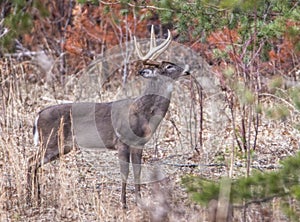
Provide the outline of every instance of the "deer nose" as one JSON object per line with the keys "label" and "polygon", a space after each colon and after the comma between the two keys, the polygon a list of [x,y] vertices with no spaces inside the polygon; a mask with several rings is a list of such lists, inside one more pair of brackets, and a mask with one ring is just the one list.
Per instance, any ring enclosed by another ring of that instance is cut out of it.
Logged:
{"label": "deer nose", "polygon": [[186,64],[184,69],[183,72],[184,75],[190,75],[190,69],[189,65]]}
{"label": "deer nose", "polygon": [[189,75],[192,74],[188,71],[184,71],[183,74],[185,75]]}

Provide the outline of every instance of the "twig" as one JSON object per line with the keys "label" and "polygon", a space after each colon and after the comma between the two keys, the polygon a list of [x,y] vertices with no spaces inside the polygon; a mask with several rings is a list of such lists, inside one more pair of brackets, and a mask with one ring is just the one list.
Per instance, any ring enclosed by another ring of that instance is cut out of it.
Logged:
{"label": "twig", "polygon": [[72,103],[72,101],[66,100],[62,100],[54,99],[43,96],[42,98],[41,96],[42,99],[46,101],[53,102],[60,104]]}
{"label": "twig", "polygon": [[[128,6],[136,8],[145,9],[159,10],[162,11],[169,11],[174,12],[174,10],[167,8],[163,8],[150,5],[138,5],[130,3],[127,3]],[[100,1],[101,4],[106,5],[116,5],[121,3],[121,1],[116,2],[112,2]]]}
{"label": "twig", "polygon": [[265,96],[268,97],[272,97],[277,99],[283,102],[293,109],[293,111],[299,114],[300,112],[293,106],[294,105],[284,99],[272,94],[266,93],[262,93],[258,95],[260,96],[259,97]]}
{"label": "twig", "polygon": [[167,8],[162,8],[154,6],[148,5],[137,5],[129,3],[126,3],[131,7],[135,7],[143,9],[150,9],[154,10],[167,11],[174,12],[174,10]]}
{"label": "twig", "polygon": [[30,57],[38,55],[45,54],[45,52],[43,51],[31,52],[33,51],[22,51],[24,52],[12,53],[4,53],[4,55],[2,56],[7,57],[19,57],[17,58],[24,57]]}
{"label": "twig", "polygon": [[288,191],[287,193],[283,193],[274,195],[269,197],[267,197],[260,199],[253,200],[246,202],[244,203],[246,204],[238,205],[233,205],[234,208],[238,208],[238,209],[242,208],[247,207],[252,204],[259,204],[270,201],[271,200],[277,197],[282,197],[290,194],[289,193]]}
{"label": "twig", "polygon": [[[227,165],[223,163],[219,163],[203,164],[196,164],[190,163],[192,164],[184,163],[183,164],[177,163],[171,163],[162,161],[161,164],[161,165],[165,165],[177,167],[188,167],[192,168],[201,167],[223,167],[227,166]],[[280,166],[273,165],[259,166],[254,165],[250,165],[251,168],[261,170],[259,171],[264,171],[261,169],[280,169]],[[244,165],[236,163],[235,162],[234,166],[239,168],[244,167]],[[159,159],[158,162],[160,162]]]}
{"label": "twig", "polygon": [[[9,29],[5,28],[4,27],[2,31],[1,29],[0,38],[1,38],[6,35],[9,31]],[[1,22],[0,24],[1,26]]]}
{"label": "twig", "polygon": [[226,165],[221,163],[219,164],[214,163],[212,164],[184,164],[170,163],[162,162],[162,165],[165,165],[177,167],[188,167],[192,168],[201,167],[215,167],[226,166]]}

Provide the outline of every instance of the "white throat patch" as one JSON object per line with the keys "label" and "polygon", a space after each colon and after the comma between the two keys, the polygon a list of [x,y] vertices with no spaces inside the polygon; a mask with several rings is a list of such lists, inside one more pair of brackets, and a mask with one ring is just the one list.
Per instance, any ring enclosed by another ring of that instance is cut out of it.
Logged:
{"label": "white throat patch", "polygon": [[171,93],[173,90],[173,84],[172,83],[168,83],[166,89],[168,93]]}

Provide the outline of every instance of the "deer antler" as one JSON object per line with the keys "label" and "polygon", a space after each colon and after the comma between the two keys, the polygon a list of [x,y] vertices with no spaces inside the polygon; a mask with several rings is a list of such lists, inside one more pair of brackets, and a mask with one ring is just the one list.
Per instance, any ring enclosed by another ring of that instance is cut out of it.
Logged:
{"label": "deer antler", "polygon": [[134,36],[134,40],[136,52],[140,60],[144,62],[151,61],[153,61],[154,60],[166,50],[170,44],[172,40],[172,38],[170,30],[168,30],[168,36],[166,40],[161,44],[158,46],[156,46],[156,40],[154,31],[154,27],[152,24],[151,31],[150,44],[150,48],[149,52],[145,55],[143,55],[135,37]]}

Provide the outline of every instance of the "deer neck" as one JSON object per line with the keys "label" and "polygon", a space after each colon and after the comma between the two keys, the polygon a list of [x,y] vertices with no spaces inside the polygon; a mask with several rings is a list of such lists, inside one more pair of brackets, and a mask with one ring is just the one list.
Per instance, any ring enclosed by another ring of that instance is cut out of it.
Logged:
{"label": "deer neck", "polygon": [[111,110],[117,114],[111,116],[117,116],[116,121],[113,125],[117,131],[117,137],[123,141],[129,144],[140,145],[144,145],[151,137],[166,114],[167,110],[168,110],[173,87],[172,82],[168,81],[161,81],[157,79],[149,81],[145,91],[142,95],[132,100],[125,100],[127,104],[120,103],[116,103],[116,107]]}
{"label": "deer neck", "polygon": [[140,112],[148,113],[150,115],[158,115],[162,117],[162,119],[165,115],[168,109],[173,89],[173,82],[169,79],[157,79],[153,80],[150,80],[143,94],[135,100],[135,104]]}
{"label": "deer neck", "polygon": [[161,77],[158,79],[150,80],[148,83],[148,84],[144,93],[144,95],[149,95],[151,94],[161,96],[168,99],[171,99],[171,97],[173,89],[173,81],[169,78],[163,77],[165,78]]}

